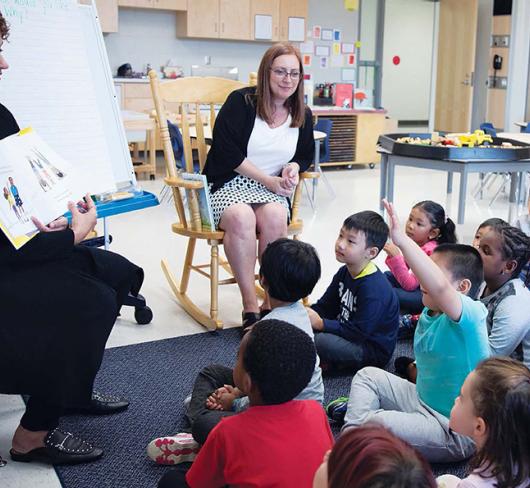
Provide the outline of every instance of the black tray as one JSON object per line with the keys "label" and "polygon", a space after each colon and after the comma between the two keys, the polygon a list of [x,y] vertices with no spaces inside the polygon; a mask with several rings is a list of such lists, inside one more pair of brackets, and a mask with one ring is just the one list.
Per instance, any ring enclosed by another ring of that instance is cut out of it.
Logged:
{"label": "black tray", "polygon": [[410,134],[402,133],[400,134],[387,134],[379,136],[378,145],[396,155],[431,159],[450,160],[504,160],[509,161],[526,159],[530,159],[530,145],[522,142],[503,138],[493,137],[493,145],[500,145],[504,142],[508,142],[517,147],[511,148],[466,147],[444,146],[427,146],[405,143],[399,143],[395,140],[402,137],[409,137],[430,138],[432,133],[412,133]]}

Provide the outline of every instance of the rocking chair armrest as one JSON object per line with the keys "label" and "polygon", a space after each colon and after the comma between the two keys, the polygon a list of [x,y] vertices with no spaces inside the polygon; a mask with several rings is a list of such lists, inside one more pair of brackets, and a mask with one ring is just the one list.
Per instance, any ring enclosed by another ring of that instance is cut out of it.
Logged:
{"label": "rocking chair armrest", "polygon": [[176,177],[167,177],[163,179],[167,185],[171,187],[176,187],[185,189],[189,190],[193,189],[197,190],[205,187],[201,181],[186,180]]}
{"label": "rocking chair armrest", "polygon": [[299,175],[300,180],[309,179],[315,179],[320,177],[320,173],[312,171],[304,171],[306,172],[301,172]]}

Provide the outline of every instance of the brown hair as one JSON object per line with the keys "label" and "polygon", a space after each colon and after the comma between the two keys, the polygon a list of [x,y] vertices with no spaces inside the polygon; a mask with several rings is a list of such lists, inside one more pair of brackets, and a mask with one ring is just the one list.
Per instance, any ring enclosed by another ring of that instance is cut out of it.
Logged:
{"label": "brown hair", "polygon": [[1,40],[5,40],[8,38],[9,34],[9,27],[6,21],[1,12],[0,13],[0,38]]}
{"label": "brown hair", "polygon": [[424,458],[407,443],[399,439],[382,426],[375,424],[366,424],[360,427],[349,430],[339,438],[330,455],[328,462],[328,488],[436,488],[436,483],[430,467]]}
{"label": "brown hair", "polygon": [[270,124],[272,121],[272,96],[270,86],[270,71],[273,63],[276,58],[283,55],[293,55],[298,58],[300,75],[296,91],[288,98],[285,104],[292,118],[291,127],[299,127],[303,126],[305,119],[305,111],[303,81],[303,66],[301,56],[299,50],[295,47],[287,43],[277,43],[269,48],[265,53],[262,59],[258,70],[256,96],[256,113],[261,119]]}
{"label": "brown hair", "polygon": [[524,364],[509,358],[496,357],[485,360],[479,364],[475,370],[475,380],[471,393],[475,415],[482,418],[486,425],[487,438],[484,444],[471,461],[470,468],[477,470],[482,477],[495,477],[497,481],[497,488],[515,488],[530,479],[530,371]]}

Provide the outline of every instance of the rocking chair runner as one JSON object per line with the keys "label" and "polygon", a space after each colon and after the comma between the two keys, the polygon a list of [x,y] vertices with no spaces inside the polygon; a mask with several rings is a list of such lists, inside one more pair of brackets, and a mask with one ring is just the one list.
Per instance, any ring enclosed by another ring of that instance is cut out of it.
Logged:
{"label": "rocking chair runner", "polygon": [[[224,234],[222,230],[211,231],[202,228],[198,200],[198,193],[203,187],[203,182],[184,180],[179,176],[170,139],[167,121],[168,113],[179,113],[184,150],[184,159],[186,171],[193,172],[192,138],[190,136],[190,117],[195,119],[196,137],[194,138],[201,172],[206,160],[207,148],[201,115],[201,106],[209,105],[210,125],[212,132],[215,121],[215,105],[222,105],[232,91],[246,86],[243,82],[211,77],[191,77],[160,83],[156,73],[153,69],[149,74],[157,121],[163,146],[167,173],[165,183],[171,188],[179,221],[172,225],[172,232],[189,238],[180,285],[170,271],[166,260],[161,261],[162,269],[176,297],[186,312],[202,325],[210,329],[222,329],[223,323],[218,317],[218,285],[236,283],[233,276],[219,281],[219,265],[232,276],[229,262],[219,259],[219,246],[222,242]],[[193,302],[187,293],[188,284],[191,271],[195,271],[210,279],[210,310],[208,315]],[[317,173],[300,173],[300,182],[295,190],[292,205],[291,221],[287,232],[296,239],[302,231],[303,223],[298,216],[301,194],[301,184],[303,179],[319,177]],[[210,263],[201,265],[192,264],[197,239],[206,241],[210,247]],[[186,200],[182,195],[181,190],[186,193]]]}

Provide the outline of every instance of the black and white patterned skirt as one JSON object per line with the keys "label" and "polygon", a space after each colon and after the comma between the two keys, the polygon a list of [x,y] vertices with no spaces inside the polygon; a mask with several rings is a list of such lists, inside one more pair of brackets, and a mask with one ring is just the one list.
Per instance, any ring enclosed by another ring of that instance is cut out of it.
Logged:
{"label": "black and white patterned skirt", "polygon": [[211,195],[211,203],[214,221],[217,229],[219,228],[219,223],[224,210],[230,206],[239,203],[255,204],[264,203],[272,203],[277,202],[282,204],[286,209],[289,217],[290,213],[290,205],[288,197],[278,195],[272,192],[259,182],[243,175],[239,175],[229,181]]}

